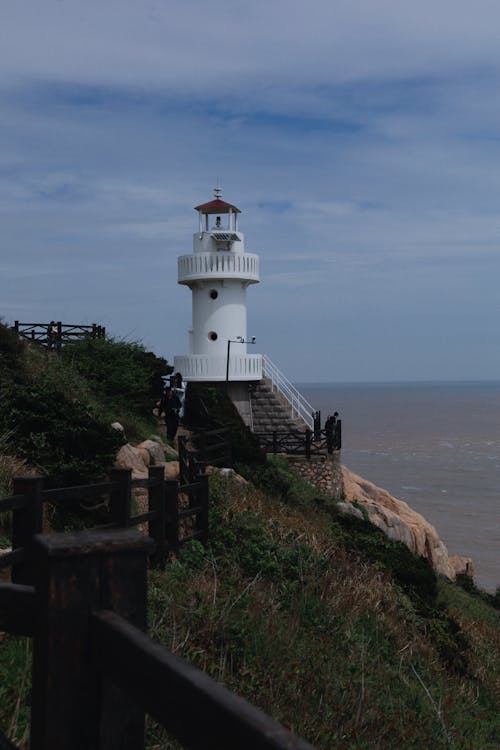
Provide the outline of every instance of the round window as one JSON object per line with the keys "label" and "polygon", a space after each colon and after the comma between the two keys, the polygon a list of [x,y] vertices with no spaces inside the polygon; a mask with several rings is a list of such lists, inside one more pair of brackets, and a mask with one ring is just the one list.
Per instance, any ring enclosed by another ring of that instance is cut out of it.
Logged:
{"label": "round window", "polygon": [[214,289],[212,289],[209,294],[210,294],[211,299],[216,300],[218,296],[218,291]]}
{"label": "round window", "polygon": [[215,341],[218,339],[218,335],[215,331],[211,331],[208,335],[209,340],[214,341]]}

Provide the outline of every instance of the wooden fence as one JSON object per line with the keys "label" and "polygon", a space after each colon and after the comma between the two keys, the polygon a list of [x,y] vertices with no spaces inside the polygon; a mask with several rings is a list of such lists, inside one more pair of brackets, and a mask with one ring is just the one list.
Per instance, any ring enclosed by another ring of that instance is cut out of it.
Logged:
{"label": "wooden fence", "polygon": [[[145,636],[147,595],[147,557],[152,555],[153,542],[131,529],[88,531],[72,534],[37,535],[33,542],[33,585],[0,584],[0,628],[7,632],[33,637],[32,686],[30,750],[144,750],[145,713],[151,715],[187,748],[230,750],[313,750],[309,744],[293,736],[279,724],[184,660]],[[15,746],[0,732],[0,749],[15,750]]]}
{"label": "wooden fence", "polygon": [[304,431],[275,431],[268,433],[255,433],[262,448],[268,453],[279,454],[305,455],[308,459],[314,455],[320,455],[331,454],[335,451],[341,450],[342,436],[342,421],[338,420],[333,431],[320,430],[312,431],[308,429]]}
{"label": "wooden fence", "polygon": [[105,338],[105,327],[97,324],[88,325],[64,324],[60,321],[51,323],[22,323],[15,320],[12,330],[16,331],[20,338],[29,341],[33,342],[45,348],[52,350],[59,351],[64,344],[71,341],[77,341],[86,338]]}
{"label": "wooden fence", "polygon": [[188,440],[186,436],[180,435],[178,439],[180,478],[182,484],[192,482],[197,475],[204,472],[208,464],[215,466],[231,468],[233,464],[231,436],[230,428],[225,427],[216,430],[206,431],[200,430]]}
{"label": "wooden fence", "polygon": [[[0,500],[0,512],[12,511],[12,551],[0,556],[0,568],[12,566],[12,581],[16,583],[29,584],[34,580],[34,564],[31,548],[32,538],[43,531],[43,505],[49,503],[66,504],[77,501],[108,497],[109,517],[107,529],[146,525],[148,535],[155,544],[150,553],[152,566],[163,567],[170,552],[178,554],[182,544],[195,538],[206,544],[208,537],[208,477],[200,474],[194,482],[180,484],[176,480],[165,481],[163,466],[150,466],[147,479],[131,479],[131,469],[112,469],[109,482],[54,489],[44,489],[44,479],[39,477],[18,478],[14,480],[13,495]],[[139,488],[148,490],[148,510],[134,515],[132,508],[132,491]]]}
{"label": "wooden fence", "polygon": [[[187,748],[278,750],[313,750],[310,745],[289,733],[278,723],[188,663],[152,641],[146,634],[147,563],[163,567],[169,551],[178,552],[180,544],[192,538],[206,541],[208,530],[208,477],[200,475],[195,483],[187,484],[163,480],[163,466],[151,466],[148,479],[132,480],[130,470],[114,469],[109,482],[68,488],[44,489],[42,478],[16,478],[13,495],[0,501],[0,511],[12,511],[12,551],[0,557],[0,566],[12,565],[12,583],[0,584],[0,631],[33,637],[32,685],[30,750],[144,750],[145,713],[151,715]],[[108,495],[110,522],[107,527],[69,534],[41,535],[44,503],[62,503]],[[148,490],[148,512],[132,514],[132,489],[140,488]],[[0,750],[18,749],[0,731]],[[147,523],[149,537],[125,527]],[[194,518],[191,528],[180,533],[182,519]]]}

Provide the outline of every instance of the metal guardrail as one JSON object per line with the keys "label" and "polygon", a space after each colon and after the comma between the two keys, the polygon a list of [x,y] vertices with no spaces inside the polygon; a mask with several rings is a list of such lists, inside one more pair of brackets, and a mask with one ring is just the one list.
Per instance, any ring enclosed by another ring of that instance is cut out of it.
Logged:
{"label": "metal guardrail", "polygon": [[298,390],[285,376],[269,358],[267,355],[263,355],[263,375],[271,382],[272,390],[281,394],[291,407],[291,413],[293,418],[298,417],[302,419],[310,430],[314,430],[314,415],[315,411],[313,407]]}

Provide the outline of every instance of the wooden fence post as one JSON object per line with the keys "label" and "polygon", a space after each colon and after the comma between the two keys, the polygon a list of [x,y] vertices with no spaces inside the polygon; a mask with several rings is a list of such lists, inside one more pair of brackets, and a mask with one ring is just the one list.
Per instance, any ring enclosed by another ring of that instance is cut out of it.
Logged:
{"label": "wooden fence post", "polygon": [[179,435],[178,440],[179,473],[180,479],[181,484],[186,484],[190,481],[189,478],[187,450],[186,439],[186,435]]}
{"label": "wooden fence post", "polygon": [[[204,466],[206,466],[208,462],[207,453],[207,438],[205,430],[200,430],[199,435],[199,462],[203,462]],[[191,480],[195,479],[192,476]]]}
{"label": "wooden fence post", "polygon": [[123,469],[113,468],[110,473],[110,481],[120,483],[118,489],[110,492],[110,509],[111,521],[119,527],[124,528],[128,527],[130,523],[131,507],[131,469]]}
{"label": "wooden fence post", "polygon": [[148,511],[156,513],[156,517],[148,523],[149,535],[155,542],[155,550],[150,561],[154,567],[161,568],[165,568],[166,556],[166,514],[165,499],[164,470],[163,466],[149,466],[149,479],[158,481],[156,484],[148,489]]}
{"label": "wooden fence post", "polygon": [[55,348],[57,352],[61,352],[62,342],[62,322],[58,320],[57,325],[57,330]]}
{"label": "wooden fence post", "polygon": [[167,519],[166,526],[166,534],[169,551],[171,551],[178,555],[180,550],[179,529],[178,484],[177,480],[167,480],[165,483],[165,503]]}
{"label": "wooden fence post", "polygon": [[201,506],[202,510],[197,518],[197,530],[202,531],[201,541],[205,546],[208,542],[209,534],[209,477],[205,474],[201,474],[196,478],[200,485],[199,494],[199,505]]}
{"label": "wooden fence post", "polygon": [[314,438],[317,442],[321,440],[321,412],[318,410],[313,413],[314,433]]}
{"label": "wooden fence post", "polygon": [[227,462],[227,468],[233,468],[233,445],[231,431],[228,427],[226,435],[227,448],[226,450]]}
{"label": "wooden fence post", "polygon": [[44,482],[43,478],[37,477],[16,477],[13,483],[13,491],[15,495],[24,495],[26,499],[26,507],[14,509],[12,525],[12,550],[25,547],[25,559],[21,562],[12,565],[12,582],[20,584],[33,584],[34,577],[33,562],[31,558],[32,541],[35,534],[41,533],[43,524],[42,490]]}
{"label": "wooden fence post", "polygon": [[146,556],[152,545],[150,540],[132,530],[86,531],[74,534],[39,535],[35,538],[34,555],[36,562],[37,631],[34,638],[31,730],[30,749],[37,750],[140,750],[144,747],[144,713],[120,690],[101,674],[100,665],[93,654],[91,619],[92,610],[110,609],[143,629],[146,624]]}
{"label": "wooden fence post", "polygon": [[305,433],[305,446],[306,458],[310,460],[311,452],[311,436],[312,434],[310,429],[308,428]]}

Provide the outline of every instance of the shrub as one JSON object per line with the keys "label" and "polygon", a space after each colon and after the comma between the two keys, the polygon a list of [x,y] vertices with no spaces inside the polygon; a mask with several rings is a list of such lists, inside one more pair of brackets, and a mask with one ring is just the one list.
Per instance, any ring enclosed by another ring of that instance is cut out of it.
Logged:
{"label": "shrub", "polygon": [[20,364],[23,356],[24,348],[23,344],[15,332],[0,322],[0,381],[7,376],[10,377],[21,369]]}
{"label": "shrub", "polygon": [[156,402],[161,396],[163,389],[162,377],[172,372],[172,368],[165,359],[145,350],[142,344],[109,339],[86,339],[65,346],[62,351],[63,360],[70,363],[81,376],[85,377],[96,397],[105,407],[108,413],[125,411],[140,417],[149,418]]}
{"label": "shrub", "polygon": [[35,465],[40,473],[50,476],[53,483],[73,483],[102,477],[108,467],[113,464],[115,454],[122,441],[121,436],[104,421],[98,418],[89,404],[81,400],[67,398],[60,389],[41,381],[35,384],[2,388],[0,404],[0,429],[10,432],[8,442],[11,447],[11,452]]}

